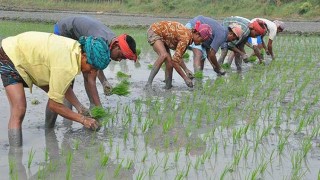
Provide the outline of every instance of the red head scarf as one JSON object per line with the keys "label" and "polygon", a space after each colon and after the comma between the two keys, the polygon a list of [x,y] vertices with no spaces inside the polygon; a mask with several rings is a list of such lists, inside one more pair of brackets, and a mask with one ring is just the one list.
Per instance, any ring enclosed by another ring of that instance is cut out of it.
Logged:
{"label": "red head scarf", "polygon": [[130,48],[127,42],[126,43],[126,39],[127,35],[126,34],[123,34],[119,35],[116,39],[116,41],[118,41],[119,46],[124,56],[128,59],[132,60],[136,62],[137,58],[137,55],[134,53],[133,52]]}

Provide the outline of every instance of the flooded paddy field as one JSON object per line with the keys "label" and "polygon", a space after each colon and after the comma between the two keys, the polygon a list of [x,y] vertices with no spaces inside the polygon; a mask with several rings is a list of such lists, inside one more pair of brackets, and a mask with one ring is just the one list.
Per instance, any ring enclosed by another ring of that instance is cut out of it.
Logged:
{"label": "flooded paddy field", "polygon": [[[156,60],[156,53],[147,45],[142,47],[139,62],[125,61],[118,63],[112,62],[104,71],[111,84],[115,85],[122,80],[115,75],[120,71],[130,75],[129,81],[131,93],[127,96],[104,96],[101,84],[97,83],[100,96],[108,115],[99,119],[103,125],[99,131],[93,132],[85,129],[78,123],[72,123],[59,116],[54,129],[44,129],[44,113],[48,95],[36,87],[31,95],[26,88],[28,106],[23,125],[23,148],[13,148],[8,145],[7,126],[9,115],[9,105],[3,88],[0,89],[1,124],[0,129],[0,169],[1,179],[174,179],[320,179],[320,131],[319,114],[320,40],[320,36],[305,36],[281,35],[274,41],[274,50],[277,57],[273,62],[267,57],[267,66],[254,63],[243,64],[243,73],[237,73],[233,64],[225,77],[217,77],[209,63],[205,61],[204,78],[194,80],[195,88],[189,88],[185,85],[183,79],[174,73],[173,89],[164,90],[164,71],[160,70],[153,82],[152,89],[144,89],[150,71],[149,66]],[[77,76],[75,84],[75,92],[80,101],[89,107],[89,102],[85,93],[82,76]],[[188,67],[192,69],[192,54],[189,50],[190,57],[185,60]],[[138,43],[147,44],[146,39],[138,39]],[[39,104],[33,104],[36,99]]]}

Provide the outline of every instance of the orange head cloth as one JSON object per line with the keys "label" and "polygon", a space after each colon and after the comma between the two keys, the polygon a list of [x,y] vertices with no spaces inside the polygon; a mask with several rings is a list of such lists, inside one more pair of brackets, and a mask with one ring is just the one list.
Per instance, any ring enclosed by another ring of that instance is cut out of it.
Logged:
{"label": "orange head cloth", "polygon": [[130,48],[127,42],[126,43],[126,39],[127,35],[126,34],[122,34],[117,37],[117,38],[119,46],[123,54],[126,58],[134,61],[135,63],[137,59],[137,56]]}
{"label": "orange head cloth", "polygon": [[266,30],[264,26],[263,28],[263,24],[259,23],[259,21],[255,20],[257,21],[252,22],[251,25],[254,30],[260,35],[265,35]]}

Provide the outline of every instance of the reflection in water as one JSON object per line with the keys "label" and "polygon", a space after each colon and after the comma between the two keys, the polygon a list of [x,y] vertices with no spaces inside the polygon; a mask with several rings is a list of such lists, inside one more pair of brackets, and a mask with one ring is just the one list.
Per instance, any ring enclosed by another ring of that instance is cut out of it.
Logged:
{"label": "reflection in water", "polygon": [[[124,168],[127,162],[112,159],[110,149],[105,148],[103,143],[98,140],[97,134],[83,128],[79,130],[74,131],[71,129],[63,134],[63,137],[60,148],[56,133],[54,129],[45,129],[45,145],[46,143],[45,161],[43,165],[40,165],[39,170],[31,179],[66,179],[70,178],[75,179],[108,179],[112,176],[115,176],[120,179],[132,179],[132,176],[135,171],[133,161],[130,168]],[[110,157],[104,162],[106,156]],[[20,160],[20,165],[21,164],[21,157]]]}
{"label": "reflection in water", "polygon": [[10,179],[27,179],[27,176],[26,169],[22,162],[23,154],[23,149],[22,147],[18,147],[10,146],[8,157],[9,171]]}

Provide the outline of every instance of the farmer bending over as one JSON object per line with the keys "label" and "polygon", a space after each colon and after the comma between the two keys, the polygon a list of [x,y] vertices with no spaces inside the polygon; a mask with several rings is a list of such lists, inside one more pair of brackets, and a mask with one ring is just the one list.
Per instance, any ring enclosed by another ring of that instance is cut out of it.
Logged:
{"label": "farmer bending over", "polygon": [[220,46],[227,42],[233,41],[241,37],[242,33],[242,30],[240,26],[232,26],[224,27],[219,23],[215,20],[211,18],[202,16],[197,16],[188,22],[186,25],[187,28],[193,28],[198,20],[202,23],[207,24],[211,27],[213,31],[212,36],[206,41],[200,45],[195,45],[194,43],[189,47],[192,49],[194,56],[193,55],[194,65],[194,71],[202,71],[204,67],[204,61],[207,57],[211,64],[214,69],[215,72],[220,75],[224,75],[225,71],[220,66],[218,62],[217,61],[216,54],[219,50]]}
{"label": "farmer bending over", "polygon": [[[166,66],[165,75],[166,84],[165,88],[169,90],[172,86],[172,79],[173,67],[184,80],[188,87],[193,87],[192,81],[181,68],[180,66],[182,59],[182,57],[186,50],[188,46],[194,42],[194,43],[198,45],[210,38],[212,34],[212,30],[210,26],[206,24],[202,24],[198,22],[193,29],[188,29],[182,24],[178,22],[168,21],[161,21],[155,23],[151,25],[147,32],[148,40],[149,44],[152,45],[154,50],[159,56],[154,64],[149,76],[148,81],[146,86],[150,87],[155,76],[158,72],[162,64],[165,62]],[[175,50],[173,57],[171,57],[170,49]]]}
{"label": "farmer bending over", "polygon": [[263,57],[261,56],[260,49],[264,48],[266,53],[266,54],[271,56],[272,60],[276,59],[275,58],[273,51],[273,42],[276,37],[277,33],[278,33],[282,32],[285,28],[284,22],[276,20],[272,22],[272,21],[262,18],[256,18],[250,21],[255,21],[258,19],[264,22],[267,30],[268,38],[268,43],[267,47],[263,39],[265,37],[263,36],[258,36],[255,38],[251,38],[251,36],[248,40],[249,44],[251,45],[253,49],[258,49],[257,54],[254,54],[261,60],[260,64],[263,60]]}
{"label": "farmer bending over", "polygon": [[[227,54],[228,50],[228,49],[233,51],[231,52],[234,53],[235,61],[236,66],[238,71],[241,71],[242,59],[247,59],[248,57],[244,49],[244,47],[248,39],[248,37],[255,37],[259,35],[264,35],[266,31],[266,29],[263,22],[257,20],[257,21],[250,22],[250,20],[249,19],[237,16],[232,16],[234,17],[229,17],[224,19],[222,24],[224,25],[222,26],[228,27],[231,25],[237,26],[241,26],[241,28],[243,32],[242,37],[235,41],[229,42],[230,43],[225,43],[221,49],[221,55],[218,61],[220,63],[218,64],[223,64],[225,58]],[[233,59],[233,55],[231,55],[229,59],[227,63],[231,65]],[[255,52],[258,51],[256,47]]]}
{"label": "farmer bending over", "polygon": [[[44,90],[49,95],[48,105],[49,109],[68,119],[81,123],[86,127],[94,130],[98,128],[99,124],[96,120],[82,115],[83,111],[82,106],[70,86],[76,75],[81,72],[86,73],[92,72],[106,68],[109,62],[110,53],[106,43],[102,38],[86,37],[80,37],[78,41],[49,33],[37,32],[26,32],[9,38],[3,39],[0,51],[0,73],[10,106],[10,117],[8,125],[8,130],[9,144],[12,146],[22,146],[22,124],[26,111],[26,99],[24,87],[29,87],[31,91],[34,84]],[[62,104],[65,98],[78,110],[77,114]]]}

